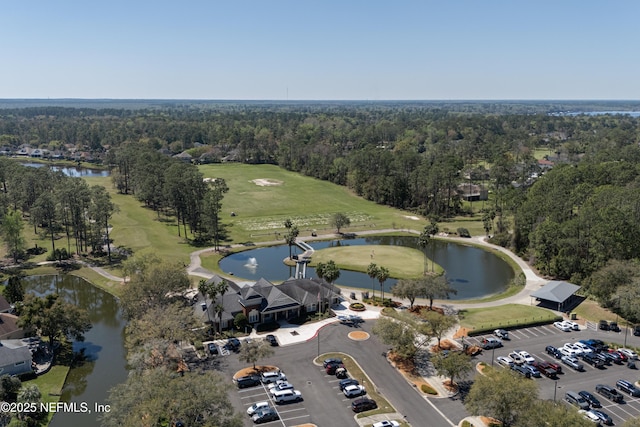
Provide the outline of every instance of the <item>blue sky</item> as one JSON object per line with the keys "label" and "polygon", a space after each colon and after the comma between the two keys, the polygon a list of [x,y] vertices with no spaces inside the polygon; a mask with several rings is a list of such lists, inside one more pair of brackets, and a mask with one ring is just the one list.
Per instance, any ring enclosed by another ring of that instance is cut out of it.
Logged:
{"label": "blue sky", "polygon": [[640,1],[543,0],[469,1],[288,0],[166,1],[129,0],[89,1],[3,1],[0,16],[0,98],[81,98],[303,100],[603,99],[640,99],[640,36],[637,31]]}

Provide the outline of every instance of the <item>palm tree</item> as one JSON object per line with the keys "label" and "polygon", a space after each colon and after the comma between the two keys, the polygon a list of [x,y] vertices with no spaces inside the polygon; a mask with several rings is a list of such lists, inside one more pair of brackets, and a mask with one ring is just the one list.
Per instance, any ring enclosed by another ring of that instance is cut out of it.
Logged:
{"label": "palm tree", "polygon": [[423,272],[426,276],[427,270],[427,249],[429,246],[430,240],[430,236],[428,232],[428,227],[425,227],[425,228],[418,238],[418,246],[423,250],[424,260],[424,270]]}
{"label": "palm tree", "polygon": [[375,285],[374,287],[376,277],[378,276],[378,268],[376,264],[374,263],[370,263],[367,269],[367,273],[368,275],[372,280],[372,299],[376,298],[375,297]]}
{"label": "palm tree", "polygon": [[382,301],[384,306],[384,283],[389,277],[389,271],[388,269],[384,267],[380,267],[378,270],[377,278],[380,284],[382,296]]}

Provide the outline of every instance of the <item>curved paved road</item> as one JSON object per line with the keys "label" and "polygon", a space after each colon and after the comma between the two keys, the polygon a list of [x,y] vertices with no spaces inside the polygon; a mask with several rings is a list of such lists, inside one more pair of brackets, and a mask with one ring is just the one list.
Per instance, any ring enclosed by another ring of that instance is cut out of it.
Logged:
{"label": "curved paved road", "polygon": [[[486,242],[483,236],[468,238],[438,236],[435,238],[466,244],[472,244],[489,248],[500,252],[510,257],[522,270],[526,278],[526,285],[518,294],[502,299],[480,303],[452,303],[448,300],[446,304],[456,308],[470,308],[487,307],[511,303],[530,305],[530,293],[537,290],[548,281],[535,273],[526,262],[505,248]],[[210,279],[214,273],[202,267],[200,255],[215,250],[211,247],[191,252],[190,257],[190,263],[187,267],[187,274]],[[357,232],[358,236],[398,232],[406,232],[419,235],[421,231],[409,229],[381,229],[379,230],[368,230]],[[86,264],[85,265],[109,280],[120,282],[124,280],[111,274],[99,267]],[[326,234],[313,237],[306,237],[304,241],[315,241],[336,238],[336,234]],[[257,243],[256,246],[270,246],[283,244],[282,239]],[[243,246],[238,244],[231,247],[238,247]]]}

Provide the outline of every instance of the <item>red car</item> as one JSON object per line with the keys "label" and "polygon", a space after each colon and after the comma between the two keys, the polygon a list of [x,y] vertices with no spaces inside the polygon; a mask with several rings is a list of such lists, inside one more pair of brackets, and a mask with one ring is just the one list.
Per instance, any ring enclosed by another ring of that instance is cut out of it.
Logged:
{"label": "red car", "polygon": [[345,368],[343,364],[331,364],[326,366],[326,373],[330,375],[334,375],[335,374],[337,369],[341,368]]}

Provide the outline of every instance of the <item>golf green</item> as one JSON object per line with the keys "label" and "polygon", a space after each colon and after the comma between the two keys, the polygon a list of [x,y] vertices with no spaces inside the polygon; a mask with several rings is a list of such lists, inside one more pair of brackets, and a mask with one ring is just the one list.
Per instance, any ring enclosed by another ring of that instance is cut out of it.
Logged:
{"label": "golf green", "polygon": [[[315,251],[312,257],[312,266],[332,260],[342,269],[366,273],[369,265],[374,262],[378,267],[384,267],[388,269],[391,277],[400,279],[420,277],[424,272],[425,258],[421,251],[407,247],[379,245],[354,245],[328,248]],[[442,267],[435,265],[435,271],[438,273],[443,271]],[[431,260],[427,260],[429,269],[431,267]]]}

